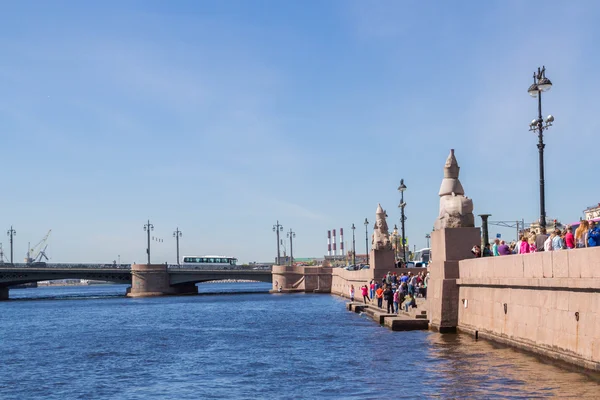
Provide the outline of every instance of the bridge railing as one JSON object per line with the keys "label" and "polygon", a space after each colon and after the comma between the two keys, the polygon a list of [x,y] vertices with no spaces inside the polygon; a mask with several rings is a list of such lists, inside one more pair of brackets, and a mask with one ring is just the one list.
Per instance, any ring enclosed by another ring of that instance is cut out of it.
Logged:
{"label": "bridge railing", "polygon": [[208,267],[204,266],[184,265],[178,265],[168,265],[168,269],[177,270],[202,270],[221,271],[225,270],[230,271],[271,271],[272,268],[269,266],[260,267],[252,266],[215,266]]}
{"label": "bridge railing", "polygon": [[131,269],[131,264],[123,264],[119,265],[111,264],[104,264],[82,263],[34,263],[30,264],[24,263],[16,263],[12,264],[8,263],[0,264],[0,268],[26,268],[37,269],[41,268],[56,269]]}
{"label": "bridge railing", "polygon": [[[76,263],[33,263],[29,264],[25,263],[16,263],[12,264],[8,263],[0,263],[0,268],[16,268],[20,269],[25,268],[38,269],[42,268],[55,269],[120,269],[128,270],[131,269],[131,264],[122,264],[118,265],[112,264]],[[191,270],[195,271],[200,270],[217,270],[240,271],[272,271],[272,266],[257,266],[253,265],[249,266],[214,266],[208,267],[204,266],[184,265],[171,264],[166,267],[171,270]]]}

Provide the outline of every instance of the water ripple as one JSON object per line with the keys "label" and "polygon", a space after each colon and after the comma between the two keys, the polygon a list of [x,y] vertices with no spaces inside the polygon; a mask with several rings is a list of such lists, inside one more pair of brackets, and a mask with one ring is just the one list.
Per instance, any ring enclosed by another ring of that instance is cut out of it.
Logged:
{"label": "water ripple", "polygon": [[[596,398],[600,391],[599,376],[579,372],[513,349],[460,335],[441,335],[429,332],[392,332],[357,314],[346,312],[343,300],[331,296],[297,295],[276,296],[260,293],[139,299],[126,299],[123,286],[102,287],[23,289],[16,295],[37,301],[18,300],[0,303],[0,354],[4,355],[0,368],[0,399],[220,399],[224,398],[247,399],[268,398],[281,399],[330,398],[334,399],[409,398],[522,398],[569,397]],[[201,287],[204,292],[265,291],[268,284],[208,284]]]}

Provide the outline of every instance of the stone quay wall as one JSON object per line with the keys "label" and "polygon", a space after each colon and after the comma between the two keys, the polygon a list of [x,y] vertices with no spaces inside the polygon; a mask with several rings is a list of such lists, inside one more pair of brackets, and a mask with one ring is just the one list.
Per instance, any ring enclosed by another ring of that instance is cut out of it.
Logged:
{"label": "stone quay wall", "polygon": [[459,289],[458,330],[476,334],[481,337],[499,341],[595,370],[600,370],[600,248],[591,248],[463,260],[459,261],[459,271],[457,283]]}
{"label": "stone quay wall", "polygon": [[428,271],[424,268],[399,268],[388,270],[366,269],[355,271],[351,271],[341,268],[321,267],[323,266],[309,267],[273,266],[272,272],[273,276],[273,282],[272,291],[277,292],[281,287],[281,292],[287,293],[294,292],[311,292],[330,293],[349,298],[350,285],[354,285],[355,291],[355,298],[361,298],[360,287],[364,285],[368,285],[372,279],[380,280],[388,271],[395,272],[399,275],[404,272],[412,272],[416,274],[421,271]]}
{"label": "stone quay wall", "polygon": [[277,292],[281,287],[281,292],[287,293],[294,292],[318,292],[329,293],[331,289],[332,278],[331,267],[315,266],[306,266],[302,267],[296,266],[281,266],[275,265],[272,269],[272,291]]}

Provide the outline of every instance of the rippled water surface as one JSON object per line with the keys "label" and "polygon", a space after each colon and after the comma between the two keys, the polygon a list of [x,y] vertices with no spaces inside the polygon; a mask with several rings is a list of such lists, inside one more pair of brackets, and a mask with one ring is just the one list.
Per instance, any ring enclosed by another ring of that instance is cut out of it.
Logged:
{"label": "rippled water surface", "polygon": [[225,293],[215,295],[130,299],[123,297],[125,286],[103,286],[21,289],[11,289],[11,301],[0,302],[0,399],[188,399],[333,398],[354,399],[438,397],[447,398],[471,398],[600,397],[600,382],[597,375],[587,375],[509,348],[461,335],[443,335],[427,332],[391,332],[365,317],[345,311],[344,300],[328,295],[270,295],[266,293],[225,294],[233,292],[267,291],[270,285],[257,283],[200,284],[200,291],[207,293]]}

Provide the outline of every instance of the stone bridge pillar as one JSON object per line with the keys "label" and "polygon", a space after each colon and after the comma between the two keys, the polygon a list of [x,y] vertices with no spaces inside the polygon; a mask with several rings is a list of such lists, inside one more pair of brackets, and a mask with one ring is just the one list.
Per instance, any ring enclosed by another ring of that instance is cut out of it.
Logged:
{"label": "stone bridge pillar", "polygon": [[132,285],[127,294],[128,297],[142,297],[157,296],[179,294],[193,294],[197,293],[197,287],[193,284],[189,284],[174,286],[170,286],[170,278],[166,264],[133,264],[131,267],[132,281]]}
{"label": "stone bridge pillar", "polygon": [[8,300],[9,298],[9,288],[5,287],[0,287],[0,300]]}

